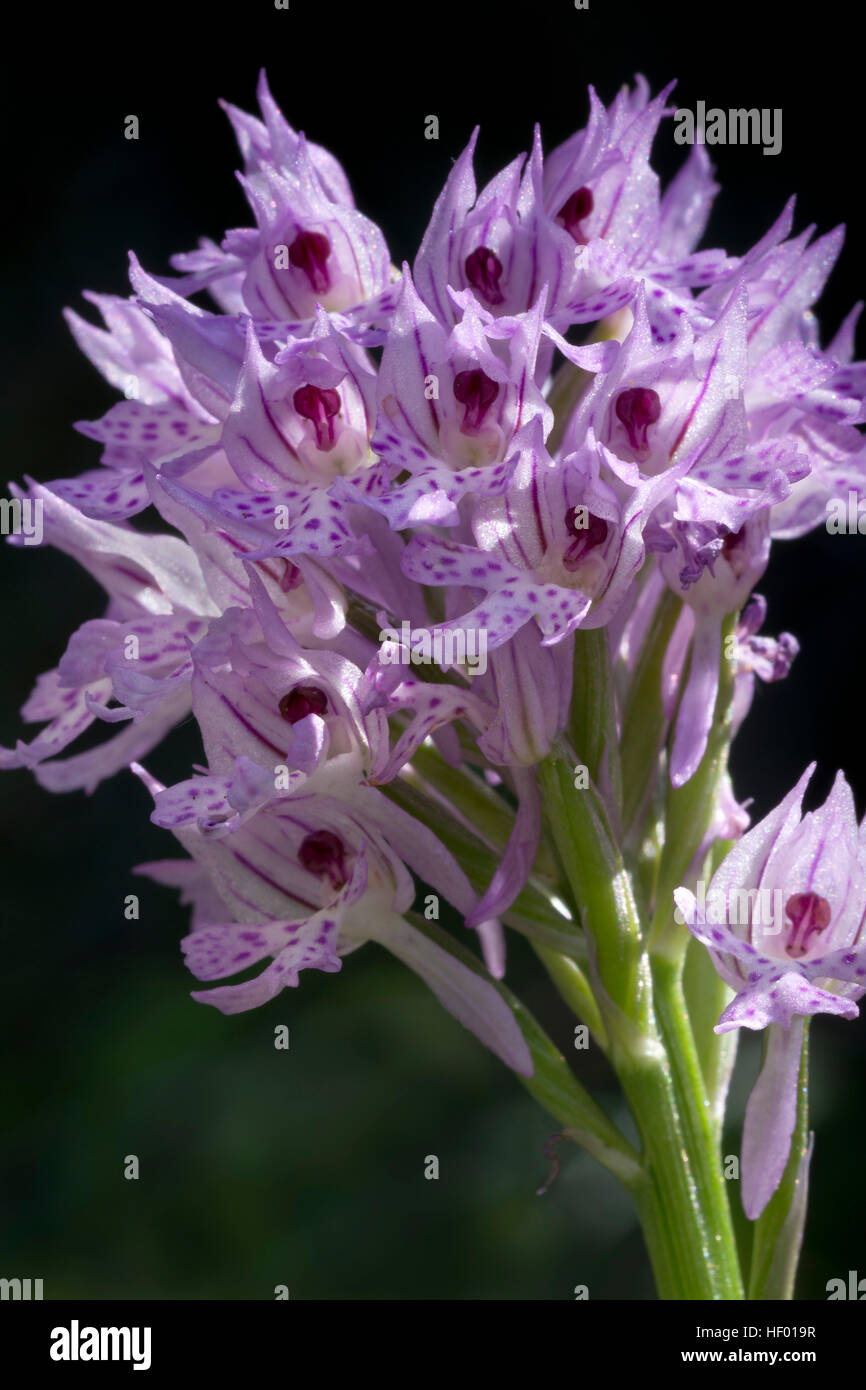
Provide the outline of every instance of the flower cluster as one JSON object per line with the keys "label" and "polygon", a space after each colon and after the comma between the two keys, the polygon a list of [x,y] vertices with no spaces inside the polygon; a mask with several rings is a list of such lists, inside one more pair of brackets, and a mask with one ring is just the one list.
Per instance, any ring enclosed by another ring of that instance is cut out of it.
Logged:
{"label": "flower cluster", "polygon": [[[337,159],[288,126],[261,77],[261,120],[227,106],[241,149],[252,224],[173,259],[174,276],[153,276],[132,258],[130,299],[89,295],[105,327],[67,315],[79,346],[124,397],[102,419],[76,427],[101,446],[100,464],[80,477],[26,486],[43,508],[45,538],[85,566],[109,595],[104,616],[84,623],[22,711],[43,730],[0,756],[4,767],[28,767],[50,791],[86,789],[131,766],[153,795],[153,822],[171,831],[189,857],[145,865],[142,871],[181,890],[194,912],[185,959],[199,981],[228,981],[267,961],[260,973],[195,994],[228,1014],[264,1003],[310,968],[331,972],[364,940],[378,940],[420,973],[444,1004],[517,1072],[532,1072],[526,1040],[493,981],[505,972],[504,924],[533,936],[581,929],[563,909],[534,769],[570,729],[577,633],[603,629],[614,672],[614,730],[627,703],[643,645],[667,596],[680,605],[662,672],[666,779],[677,789],[690,783],[707,749],[724,654],[735,663],[735,725],[746,713],[754,681],[784,677],[797,648],[793,637],[760,638],[764,602],[755,594],[773,539],[797,537],[824,520],[828,498],[860,486],[866,464],[861,432],[866,366],[851,363],[855,316],[822,348],[811,311],[841,246],[841,233],[792,235],[792,205],[744,256],[698,248],[717,189],[704,147],[697,145],[663,192],[649,161],[671,88],[652,98],[641,78],[606,108],[591,91],[588,125],[547,155],[540,137],[479,192],[473,173],[474,136],[449,173],[413,266],[393,267],[382,231],[359,210]],[[752,943],[692,925],[740,992],[722,1027],[780,1025],[818,1008],[852,1013],[856,905],[839,877],[824,891],[805,869],[788,893],[789,934],[751,964]],[[743,840],[723,871],[726,884],[806,862],[813,838],[836,836],[834,826],[795,830],[794,798]],[[202,734],[203,762],[186,781],[164,788],[141,763],[191,710]],[[478,936],[488,974],[469,968],[412,909],[419,896],[448,903]],[[749,819],[724,789],[715,834],[740,834]],[[81,734],[102,721],[106,740],[62,757]],[[441,663],[422,659],[444,637],[458,638]],[[148,511],[168,529],[141,529],[133,519]],[[723,652],[723,632],[737,618],[734,651]],[[771,1064],[790,1076],[791,1044]],[[826,987],[826,976],[853,982],[841,995]],[[828,816],[850,822],[848,807],[834,801]],[[601,787],[617,822],[614,790]]]}

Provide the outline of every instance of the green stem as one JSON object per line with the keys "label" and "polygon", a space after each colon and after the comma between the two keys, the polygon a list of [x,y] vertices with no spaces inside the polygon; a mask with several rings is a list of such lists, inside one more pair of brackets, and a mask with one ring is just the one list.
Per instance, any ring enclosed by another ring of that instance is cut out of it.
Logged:
{"label": "green stem", "polygon": [[609,1049],[609,1041],[603,1020],[589,982],[580,966],[572,958],[557,953],[535,942],[534,949],[561,997],[579,1019],[586,1024],[594,1040],[606,1055]]}
{"label": "green stem", "polygon": [[702,1213],[709,1237],[709,1257],[716,1261],[725,1299],[743,1299],[743,1291],[727,1189],[722,1171],[719,1128],[707,1091],[682,988],[682,962],[674,962],[664,957],[654,957],[652,965],[655,1004],[661,1037],[670,1062],[672,1082]]}
{"label": "green stem", "polygon": [[594,939],[599,974],[613,1003],[630,1018],[643,1025],[648,1021],[648,1001],[641,969],[641,931],[631,882],[610,829],[606,808],[594,784],[576,787],[573,772],[574,760],[561,745],[539,765],[539,780],[556,844],[584,929]]}
{"label": "green stem", "polygon": [[652,784],[658,773],[659,756],[663,745],[666,725],[662,705],[662,666],[674,628],[682,610],[682,601],[666,587],[659,602],[643,643],[624,704],[620,745],[620,760],[627,773],[623,789],[623,824],[626,844],[633,838],[640,824]]}
{"label": "green stem", "polygon": [[559,748],[540,766],[539,775],[554,836],[582,922],[592,944],[595,993],[610,1044],[611,1061],[621,1081],[642,1138],[645,1174],[653,1192],[638,1203],[647,1243],[663,1296],[707,1300],[743,1298],[738,1259],[719,1162],[717,1134],[708,1113],[700,1113],[706,1092],[682,999],[677,962],[662,958],[651,967],[628,875],[595,786],[575,787],[567,751]]}
{"label": "green stem", "polygon": [[722,626],[722,654],[720,659],[719,680],[713,720],[703,757],[693,776],[680,787],[667,786],[665,813],[665,841],[660,863],[651,940],[654,949],[684,955],[689,935],[675,923],[673,915],[673,891],[681,885],[708,831],[721,782],[726,770],[730,738],[734,675],[733,662],[726,657],[727,638],[734,630],[737,614],[730,614]]}
{"label": "green stem", "polygon": [[622,785],[615,716],[615,698],[607,633],[604,628],[586,630],[578,629],[574,635],[573,682],[571,713],[570,741],[578,757],[587,767],[592,781],[603,791],[610,812],[618,818],[622,799]]}

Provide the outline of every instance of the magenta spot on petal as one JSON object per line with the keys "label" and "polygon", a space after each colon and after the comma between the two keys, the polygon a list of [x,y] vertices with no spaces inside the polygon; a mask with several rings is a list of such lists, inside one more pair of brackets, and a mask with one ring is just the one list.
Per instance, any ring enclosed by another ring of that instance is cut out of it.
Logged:
{"label": "magenta spot on petal", "polygon": [[658,421],[661,411],[661,402],[657,392],[649,388],[635,387],[622,392],[616,397],[615,408],[616,416],[626,429],[630,445],[636,452],[645,452],[649,447],[647,432],[650,425]]}
{"label": "magenta spot on petal", "polygon": [[306,836],[299,847],[298,856],[299,862],[307,871],[320,877],[328,878],[334,888],[342,888],[348,880],[348,872],[345,861],[345,848],[340,838],[333,832],[321,829]]}
{"label": "magenta spot on petal", "polygon": [[477,433],[481,428],[488,412],[499,393],[499,385],[488,376],[479,368],[459,372],[455,377],[453,385],[454,396],[458,402],[464,406],[464,416],[461,426],[462,432],[469,434]]}
{"label": "magenta spot on petal", "polygon": [[333,420],[340,412],[340,395],[335,389],[321,388],[308,384],[299,388],[294,392],[293,401],[294,408],[298,415],[312,422],[315,430],[317,447],[325,453],[334,447],[335,437]]}
{"label": "magenta spot on petal", "polygon": [[[609,527],[607,521],[590,513],[584,508],[573,507],[567,512],[565,518],[566,529],[575,539],[569,542],[563,557],[563,567],[570,572],[576,571],[584,557],[588,552],[604,544],[608,537]],[[586,524],[578,524],[579,518],[581,523],[586,516]]]}
{"label": "magenta spot on petal", "polygon": [[594,199],[591,191],[587,186],[582,186],[572,193],[560,209],[557,215],[557,219],[577,244],[586,244],[586,239],[581,230],[581,222],[590,215],[594,207]]}
{"label": "magenta spot on petal", "polygon": [[826,930],[832,915],[829,901],[812,891],[792,895],[785,904],[785,912],[790,924],[788,929],[785,950],[787,955],[793,958],[801,958],[809,953],[812,947],[812,938]]}
{"label": "magenta spot on petal", "polygon": [[292,265],[302,271],[308,278],[311,288],[317,293],[324,293],[331,287],[331,280],[326,265],[331,252],[330,242],[324,234],[311,231],[300,231],[289,248],[289,260]]}
{"label": "magenta spot on petal", "polygon": [[312,713],[323,717],[328,711],[328,700],[325,692],[315,685],[308,684],[296,686],[279,700],[279,711],[283,719],[293,725]]}
{"label": "magenta spot on petal", "polygon": [[487,246],[479,246],[465,259],[464,270],[468,283],[488,304],[496,306],[503,303],[503,296],[499,284],[503,271],[503,266],[498,256]]}

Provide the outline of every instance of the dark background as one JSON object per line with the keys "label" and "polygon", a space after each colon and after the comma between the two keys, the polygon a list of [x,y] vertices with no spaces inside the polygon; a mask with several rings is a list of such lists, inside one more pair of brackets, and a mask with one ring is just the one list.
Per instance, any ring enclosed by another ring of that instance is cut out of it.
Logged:
{"label": "dark background", "polygon": [[[0,1190],[0,1276],[43,1277],[46,1297],[270,1298],[280,1282],[297,1298],[569,1298],[579,1282],[597,1299],[652,1296],[638,1229],[614,1181],[577,1150],[568,1152],[560,1180],[543,1199],[534,1190],[549,1170],[542,1151],[553,1126],[508,1074],[452,1021],[410,973],[370,946],[335,976],[309,975],[267,1008],[232,1020],[193,1004],[177,944],[187,922],[173,895],[129,874],[132,864],[175,853],[171,838],[148,823],[148,799],[128,773],[87,796],[50,797],[22,772],[0,784],[4,906]],[[72,432],[73,420],[98,418],[117,397],[78,353],[59,315],[85,288],[124,294],[127,249],[164,274],[170,254],[252,220],[232,172],[240,162],[218,96],[252,111],[257,70],[264,64],[288,119],[344,161],[360,207],[383,226],[395,263],[413,256],[438,189],[476,122],[481,122],[480,182],[529,144],[536,119],[549,148],[585,122],[589,81],[606,101],[638,69],[657,87],[678,76],[678,104],[783,108],[783,152],[715,147],[722,194],[706,242],[740,254],[766,229],[792,191],[800,194],[797,225],[849,223],[848,242],[819,309],[825,342],[865,287],[861,152],[862,53],[848,4],[715,6],[592,0],[586,12],[563,0],[510,7],[490,4],[342,5],[293,0],[287,12],[264,0],[221,6],[179,0],[169,5],[17,9],[3,77],[3,395],[6,477],[65,478],[97,464],[98,447]],[[763,815],[814,757],[822,799],[837,766],[844,767],[863,811],[866,789],[859,649],[866,576],[866,539],[819,534],[777,547],[762,589],[770,601],[768,631],[793,630],[804,648],[787,683],[762,689],[734,754],[735,790]],[[799,1296],[822,1298],[827,1279],[866,1269],[862,1173],[866,1025],[821,1018],[814,1029],[813,1196]],[[97,587],[63,555],[4,549],[1,593],[5,661],[0,738],[8,746],[23,729],[16,713],[38,673],[55,665],[74,626],[102,611]],[[513,984],[566,1048],[570,1028],[518,941],[512,952]],[[199,748],[190,723],[148,761],[166,781],[186,776]],[[591,1054],[574,1054],[585,1080],[615,1109],[608,1076]],[[667,123],[655,149],[655,165],[667,176],[682,156]],[[753,1047],[735,1089],[735,1121],[756,1063]],[[123,896],[141,894],[141,921],[123,919]],[[273,1028],[291,1026],[291,1050],[274,1051]],[[423,1180],[424,1155],[439,1155],[440,1181]],[[123,139],[125,115],[140,117],[140,141]],[[427,114],[440,116],[439,142],[422,138]],[[123,1180],[123,1159],[137,1154],[141,1180]]]}

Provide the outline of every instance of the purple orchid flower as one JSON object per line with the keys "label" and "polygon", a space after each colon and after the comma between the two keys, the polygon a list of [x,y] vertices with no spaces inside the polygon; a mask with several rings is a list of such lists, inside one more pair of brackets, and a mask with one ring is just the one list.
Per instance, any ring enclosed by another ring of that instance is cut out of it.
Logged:
{"label": "purple orchid flower", "polygon": [[[811,311],[841,246],[841,232],[792,234],[792,204],[745,256],[699,249],[717,187],[700,145],[663,190],[649,158],[672,88],[652,96],[642,77],[605,107],[592,90],[587,126],[545,155],[537,127],[530,148],[478,191],[473,169],[477,130],[447,179],[413,266],[392,267],[383,232],[358,210],[339,161],[287,124],[261,74],[258,118],[229,105],[254,223],[172,258],[173,275],[155,276],[130,257],[131,299],[89,295],[106,326],[67,316],[80,347],[124,398],[99,419],[76,426],[102,453],[83,476],[13,490],[14,504],[39,504],[45,539],[84,565],[107,593],[106,609],[81,625],[22,711],[43,731],[0,752],[0,767],[27,768],[50,790],[88,789],[129,766],[153,796],[152,822],[170,832],[188,857],[141,867],[193,907],[183,954],[203,989],[193,995],[229,1015],[266,1004],[310,968],[333,974],[362,943],[375,940],[411,967],[458,1019],[522,1077],[533,1076],[527,1021],[503,986],[506,925],[525,930],[596,1024],[655,1067],[669,1041],[652,1020],[655,979],[640,985],[641,1027],[627,1013],[658,923],[641,924],[647,885],[680,852],[663,777],[684,788],[711,745],[722,659],[733,662],[733,732],[747,714],[757,680],[782,680],[798,650],[795,637],[761,635],[767,605],[755,592],[776,538],[794,537],[823,522],[831,503],[866,486],[866,364],[854,360],[855,311],[824,349]],[[715,840],[737,840],[705,894],[677,888],[675,904],[735,994],[716,1030],[766,1029],[765,1061],[748,1106],[743,1141],[743,1205],[756,1218],[778,1186],[790,1149],[804,1019],[819,1011],[852,1018],[866,989],[866,870],[850,792],[841,777],[821,811],[801,814],[808,773],[782,805],[755,828],[721,767],[712,804],[682,845],[690,883]],[[202,762],[171,786],[142,765],[172,728],[192,714],[202,736]],[[608,700],[580,813],[565,809],[571,747],[588,735],[582,700]],[[483,967],[413,913],[425,885],[473,931]],[[632,1161],[591,1106],[580,1114],[630,1173],[657,1153]],[[550,1049],[538,1088],[559,1097],[563,1076]],[[75,752],[78,735],[106,723],[106,742]]]}
{"label": "purple orchid flower", "polygon": [[720,1017],[716,1033],[742,1027],[768,1031],[764,1064],[746,1110],[742,1155],[743,1204],[749,1218],[756,1219],[777,1187],[788,1159],[796,1106],[796,1092],[804,1019],[821,1012],[851,1019],[858,1014],[857,1002],[866,992],[866,947],[862,936],[866,905],[866,864],[851,791],[840,772],[825,805],[803,815],[802,798],[815,767],[811,766],[780,805],[738,841],[714,874],[702,904],[689,889],[679,888],[674,895],[680,915],[694,936],[708,947],[719,974],[737,993]]}

